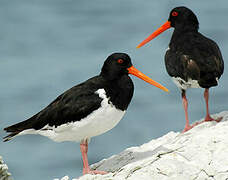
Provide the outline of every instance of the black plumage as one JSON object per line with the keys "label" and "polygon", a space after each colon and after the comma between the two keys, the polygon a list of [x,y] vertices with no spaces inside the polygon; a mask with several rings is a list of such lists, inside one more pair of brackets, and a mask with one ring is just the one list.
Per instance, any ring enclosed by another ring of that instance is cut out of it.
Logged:
{"label": "black plumage", "polygon": [[[189,9],[185,7],[177,7],[172,10],[170,14],[169,20],[167,20],[171,22],[171,27],[174,27],[174,31],[171,40],[169,44],[169,48],[166,53],[165,57],[165,61],[166,69],[168,73],[171,77],[179,77],[187,82],[190,79],[199,81],[198,82],[201,88],[209,88],[217,85],[217,79],[219,79],[223,73],[224,67],[223,59],[221,53],[217,44],[212,40],[206,37],[198,32],[199,24],[197,18],[193,12]],[[179,16],[172,16],[173,12],[177,12]]]}
{"label": "black plumage", "polygon": [[214,41],[206,37],[199,32],[198,31],[199,27],[199,23],[197,17],[191,10],[186,7],[177,7],[171,10],[168,21],[164,24],[141,43],[138,46],[138,48],[142,46],[169,28],[173,27],[174,29],[170,43],[165,55],[165,63],[166,69],[168,73],[173,79],[177,86],[181,89],[184,109],[185,109],[186,125],[184,131],[186,131],[194,127],[189,125],[188,115],[187,110],[188,104],[187,99],[185,94],[188,87],[199,88],[197,87],[205,88],[204,96],[206,104],[206,108],[207,112],[206,114],[205,121],[210,121],[215,119],[210,117],[208,105],[209,93],[209,88],[218,85],[218,81],[223,73],[224,69],[224,64],[223,60],[222,55],[218,46]]}
{"label": "black plumage", "polygon": [[[10,132],[11,134],[3,139],[6,141],[12,137],[24,130],[29,129],[33,129],[38,130],[42,128],[47,125],[56,127],[67,123],[72,122],[79,121],[87,116],[95,110],[102,106],[101,105],[102,98],[100,98],[98,94],[94,93],[99,89],[104,89],[108,98],[110,98],[110,102],[118,109],[122,110],[126,110],[132,98],[134,89],[133,83],[131,79],[128,75],[127,67],[128,68],[132,66],[130,58],[127,54],[119,53],[115,53],[108,57],[104,64],[100,75],[94,77],[80,84],[73,87],[65,92],[59,96],[51,103],[45,108],[27,120],[8,127],[3,129],[7,132]],[[123,59],[124,63],[120,64],[115,60]]]}

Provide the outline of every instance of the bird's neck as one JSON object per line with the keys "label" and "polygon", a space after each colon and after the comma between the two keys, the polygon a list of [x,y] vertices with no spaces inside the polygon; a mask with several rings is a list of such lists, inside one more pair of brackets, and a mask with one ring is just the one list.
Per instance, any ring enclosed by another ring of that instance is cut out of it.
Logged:
{"label": "bird's neck", "polygon": [[173,36],[178,36],[182,35],[186,33],[197,33],[199,28],[198,20],[197,22],[191,22],[185,21],[187,22],[177,23],[176,22],[175,27],[174,31]]}
{"label": "bird's neck", "polygon": [[117,79],[110,81],[111,80],[106,80],[109,81],[105,87],[106,94],[109,99],[110,97],[110,102],[117,108],[121,110],[126,110],[132,98],[134,89],[133,83],[129,76],[127,75],[125,75]]}
{"label": "bird's neck", "polygon": [[174,36],[178,36],[183,35],[187,33],[198,33],[198,28],[194,26],[185,26],[183,27],[179,26],[181,27],[176,27],[174,30],[173,34]]}
{"label": "bird's neck", "polygon": [[177,48],[179,45],[179,47],[183,46],[183,44],[187,43],[191,38],[192,37],[196,35],[194,34],[198,34],[198,29],[197,29],[190,27],[189,28],[181,29],[175,28],[170,41],[169,47],[172,48],[170,47]]}
{"label": "bird's neck", "polygon": [[198,32],[199,27],[199,23],[197,19],[196,18],[194,19],[194,18],[192,19],[179,22],[177,21],[174,26],[175,30],[173,31],[176,31],[180,33],[187,32]]}

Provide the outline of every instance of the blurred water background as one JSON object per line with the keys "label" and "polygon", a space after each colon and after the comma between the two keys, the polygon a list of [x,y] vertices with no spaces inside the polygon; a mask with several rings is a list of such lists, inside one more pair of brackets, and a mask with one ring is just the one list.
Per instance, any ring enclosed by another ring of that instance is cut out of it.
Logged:
{"label": "blurred water background", "polygon": [[[196,1],[184,0],[156,1],[140,0],[117,0],[113,1],[101,0],[97,1],[81,0],[0,0],[0,7],[0,121],[0,138],[6,135],[2,129],[7,126],[26,119],[41,110],[60,94],[73,86],[99,73],[104,61],[108,55],[114,52],[126,52],[131,56],[134,66],[143,72],[164,85],[169,89],[171,93],[166,93],[134,77],[135,91],[133,99],[124,118],[115,128],[108,132],[91,140],[88,157],[91,164],[120,152],[126,148],[142,144],[165,134],[170,131],[181,131],[184,127],[185,121],[180,94],[177,88],[170,79],[165,69],[164,60],[164,55],[173,30],[171,29],[161,35],[143,48],[135,49],[138,44],[168,19],[169,12],[173,7],[183,5],[189,7],[197,14],[200,24],[200,32],[216,41],[220,47],[226,65],[228,54],[228,0],[215,1],[201,0]],[[18,137],[10,142],[4,143],[0,140],[0,153],[9,167],[10,172],[16,180],[34,180],[59,178],[64,176],[77,177],[82,174],[82,162],[79,144],[71,142],[59,143],[54,142],[45,137],[30,135]],[[220,86],[211,89],[210,100],[210,107],[212,113],[228,110],[228,99],[227,95],[228,83],[228,75],[225,67],[225,72],[220,81]],[[191,121],[198,120],[206,115],[202,89],[191,89],[186,93],[189,100],[189,115]]]}

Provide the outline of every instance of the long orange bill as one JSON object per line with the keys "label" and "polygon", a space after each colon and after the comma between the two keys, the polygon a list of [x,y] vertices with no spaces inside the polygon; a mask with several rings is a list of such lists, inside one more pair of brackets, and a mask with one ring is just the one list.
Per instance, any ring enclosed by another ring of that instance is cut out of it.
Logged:
{"label": "long orange bill", "polygon": [[132,65],[129,69],[128,67],[128,72],[133,75],[153,85],[167,92],[169,91],[167,88],[158,83],[147,76],[138,70],[133,66]]}
{"label": "long orange bill", "polygon": [[150,41],[163,32],[171,27],[171,25],[170,21],[166,21],[163,25],[154,32],[148,37],[137,46],[137,48],[140,48],[141,47]]}

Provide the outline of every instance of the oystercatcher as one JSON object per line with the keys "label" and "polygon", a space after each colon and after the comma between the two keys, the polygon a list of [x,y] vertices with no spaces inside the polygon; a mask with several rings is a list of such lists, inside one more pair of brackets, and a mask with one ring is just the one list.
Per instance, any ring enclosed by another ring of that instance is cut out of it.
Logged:
{"label": "oystercatcher", "polygon": [[210,117],[208,105],[209,93],[209,88],[218,85],[218,81],[222,74],[223,74],[224,66],[222,55],[217,44],[212,40],[206,37],[198,32],[199,27],[199,23],[195,14],[189,9],[185,7],[177,7],[171,10],[168,21],[159,28],[141,43],[136,47],[139,48],[163,32],[173,26],[174,30],[170,43],[165,55],[165,62],[166,70],[182,93],[182,99],[185,112],[186,123],[185,127],[183,131],[185,132],[193,127],[199,123],[190,126],[188,116],[188,102],[186,96],[186,90],[189,88],[205,88],[204,95],[205,100],[206,104],[206,116],[203,122],[208,121],[212,121],[214,120],[219,121],[223,118],[214,119]]}
{"label": "oystercatcher", "polygon": [[92,174],[106,174],[102,171],[94,171],[90,170],[87,157],[88,145],[90,138],[104,133],[116,126],[123,116],[132,98],[134,89],[133,83],[128,74],[132,74],[153,85],[165,91],[169,91],[165,87],[154,81],[139,71],[132,65],[130,57],[124,53],[114,53],[108,57],[104,63],[100,74],[82,83],[71,88],[59,96],[45,108],[27,120],[8,127],[3,130],[10,133],[8,136],[4,137],[4,141],[7,141],[18,135],[33,134],[40,134],[58,142],[67,141],[74,141],[79,142],[83,160],[83,174],[91,173]]}

